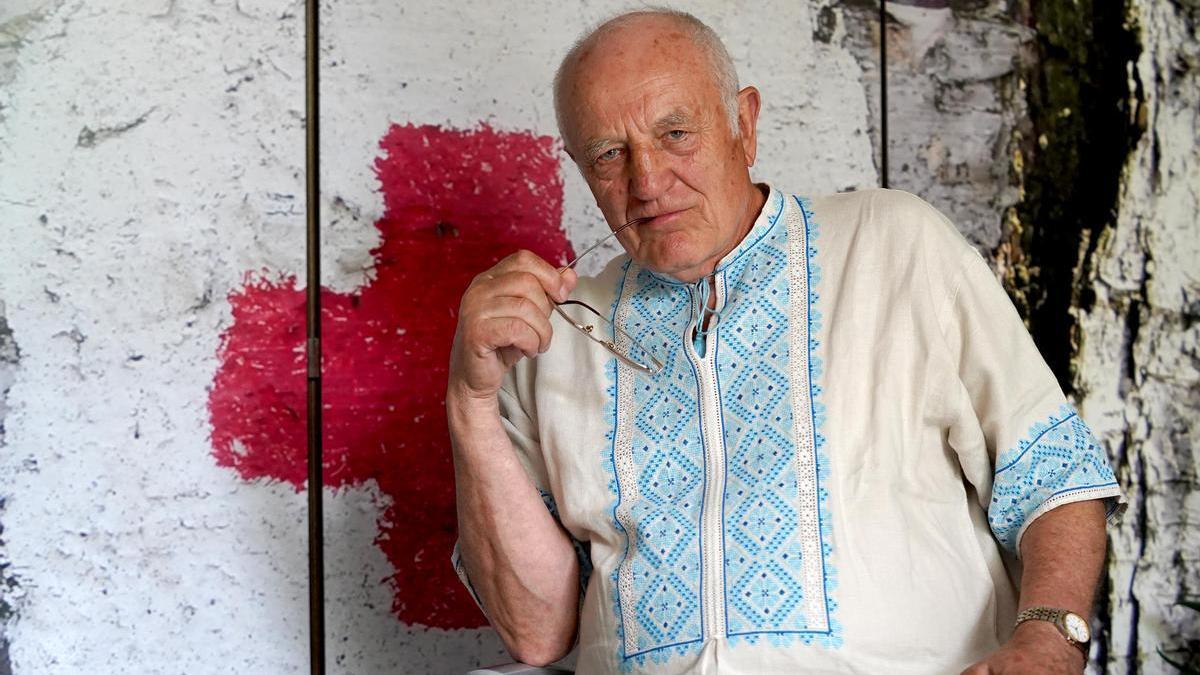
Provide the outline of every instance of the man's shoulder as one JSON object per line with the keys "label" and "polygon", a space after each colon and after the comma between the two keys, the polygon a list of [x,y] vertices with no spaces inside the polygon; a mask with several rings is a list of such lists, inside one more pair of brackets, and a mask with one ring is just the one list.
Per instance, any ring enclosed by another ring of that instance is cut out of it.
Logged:
{"label": "man's shoulder", "polygon": [[874,224],[919,225],[949,225],[949,221],[934,207],[917,195],[901,190],[878,188],[871,188],[810,197],[806,200],[817,214],[828,218]]}
{"label": "man's shoulder", "polygon": [[866,242],[860,240],[865,237],[872,243],[890,248],[909,249],[916,247],[937,256],[964,251],[970,245],[948,218],[919,196],[901,190],[872,188],[801,199],[810,209],[813,218],[823,234],[857,239],[860,246]]}

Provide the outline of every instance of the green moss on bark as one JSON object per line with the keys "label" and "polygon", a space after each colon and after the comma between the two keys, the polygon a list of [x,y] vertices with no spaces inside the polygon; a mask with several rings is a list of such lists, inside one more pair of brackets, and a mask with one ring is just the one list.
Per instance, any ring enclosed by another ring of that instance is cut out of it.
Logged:
{"label": "green moss on bark", "polygon": [[1030,124],[1023,135],[1017,167],[1025,194],[1008,218],[1006,240],[997,253],[1007,287],[1053,371],[1067,391],[1073,388],[1072,358],[1078,349],[1073,308],[1087,309],[1094,300],[1087,289],[1094,251],[1103,231],[1114,226],[1125,165],[1140,136],[1137,109],[1144,97],[1132,67],[1142,49],[1128,0],[1020,0],[1027,20],[1037,31],[1035,51],[1024,73]]}

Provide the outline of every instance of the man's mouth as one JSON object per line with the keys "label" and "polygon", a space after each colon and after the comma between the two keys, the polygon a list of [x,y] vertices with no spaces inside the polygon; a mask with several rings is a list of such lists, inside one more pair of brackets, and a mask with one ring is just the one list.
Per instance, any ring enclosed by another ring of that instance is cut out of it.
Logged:
{"label": "man's mouth", "polygon": [[664,211],[650,215],[645,215],[639,218],[638,227],[664,225],[678,220],[687,209],[680,209]]}

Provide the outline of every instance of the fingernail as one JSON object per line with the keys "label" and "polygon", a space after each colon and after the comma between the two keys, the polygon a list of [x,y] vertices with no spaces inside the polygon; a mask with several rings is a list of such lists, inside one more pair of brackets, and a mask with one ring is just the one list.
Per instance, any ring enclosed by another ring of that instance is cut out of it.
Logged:
{"label": "fingernail", "polygon": [[564,281],[559,288],[558,295],[559,295],[558,299],[561,303],[561,301],[565,301],[568,297],[568,289],[567,285]]}

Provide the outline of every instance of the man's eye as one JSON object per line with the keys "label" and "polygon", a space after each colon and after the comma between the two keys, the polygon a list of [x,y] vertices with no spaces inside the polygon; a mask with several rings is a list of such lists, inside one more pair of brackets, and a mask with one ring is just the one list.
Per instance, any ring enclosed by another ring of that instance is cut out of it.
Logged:
{"label": "man's eye", "polygon": [[670,131],[666,134],[669,140],[676,141],[682,140],[688,136],[688,132],[684,130],[675,129]]}
{"label": "man's eye", "polygon": [[596,157],[596,162],[607,162],[616,159],[620,153],[620,148],[610,148]]}

